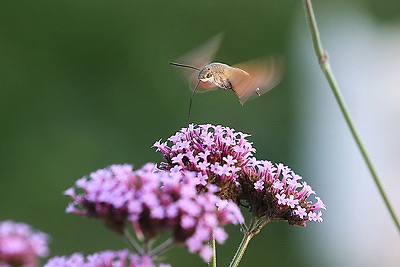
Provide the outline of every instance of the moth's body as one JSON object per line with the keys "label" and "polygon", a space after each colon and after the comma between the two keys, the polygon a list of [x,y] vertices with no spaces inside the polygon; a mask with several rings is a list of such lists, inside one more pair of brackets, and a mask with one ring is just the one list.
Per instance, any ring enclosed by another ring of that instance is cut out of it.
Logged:
{"label": "moth's body", "polygon": [[243,64],[242,63],[243,69],[238,67],[230,66],[226,64],[217,62],[210,63],[201,68],[198,73],[197,78],[200,82],[198,86],[198,91],[205,91],[212,90],[213,87],[218,87],[220,88],[234,91],[239,99],[240,103],[243,104],[249,99],[255,96],[259,96],[269,90],[275,85],[276,85],[280,78],[280,73],[277,74],[277,65],[275,61],[271,60],[267,61],[261,60],[259,61],[254,61]]}
{"label": "moth's body", "polygon": [[217,87],[224,89],[230,90],[234,90],[232,83],[232,80],[236,80],[236,81],[249,78],[251,76],[247,72],[238,68],[231,67],[226,64],[215,62],[208,64],[201,69],[198,74],[198,79],[202,82],[207,82]]}

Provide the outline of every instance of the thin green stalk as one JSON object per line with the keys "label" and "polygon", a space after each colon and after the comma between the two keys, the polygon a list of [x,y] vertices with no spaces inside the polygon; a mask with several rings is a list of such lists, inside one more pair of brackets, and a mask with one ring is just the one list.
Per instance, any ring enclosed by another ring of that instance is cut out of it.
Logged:
{"label": "thin green stalk", "polygon": [[137,243],[131,235],[127,228],[124,228],[123,238],[124,236],[124,238],[127,242],[133,249],[136,253],[140,254],[144,252],[143,251],[142,249]]}
{"label": "thin green stalk", "polygon": [[149,254],[152,256],[156,256],[166,252],[168,250],[174,245],[174,240],[171,238],[170,238],[156,248],[152,250]]}
{"label": "thin green stalk", "polygon": [[217,261],[216,246],[216,241],[214,237],[212,240],[213,256],[212,261],[212,265],[213,267],[217,267]]}
{"label": "thin green stalk", "polygon": [[249,243],[251,239],[254,235],[254,233],[246,231],[244,234],[243,238],[232,260],[230,264],[230,267],[237,267],[239,264]]}
{"label": "thin green stalk", "polygon": [[360,151],[378,189],[391,216],[393,221],[397,227],[397,228],[400,233],[400,223],[394,211],[384,190],[377,173],[363,144],[353,123],[346,105],[338,85],[331,70],[327,54],[323,48],[320,38],[315,17],[312,6],[311,0],[304,0],[304,4],[308,20],[315,52],[319,61],[322,70],[330,86],[338,104],[350,130],[355,141]]}
{"label": "thin green stalk", "polygon": [[267,223],[270,221],[264,217],[260,218],[252,217],[250,221],[249,226],[246,226],[244,223],[242,226],[242,230],[244,234],[243,238],[230,264],[230,267],[234,267],[238,266],[244,254],[251,239],[260,232],[261,228]]}

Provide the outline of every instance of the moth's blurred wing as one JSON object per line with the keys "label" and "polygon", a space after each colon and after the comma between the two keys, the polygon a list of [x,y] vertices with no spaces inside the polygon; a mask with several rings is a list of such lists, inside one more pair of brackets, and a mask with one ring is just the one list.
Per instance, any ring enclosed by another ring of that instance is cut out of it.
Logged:
{"label": "moth's blurred wing", "polygon": [[214,59],[215,55],[218,50],[223,37],[223,33],[219,33],[208,40],[204,43],[192,50],[182,56],[177,61],[186,64],[191,65],[200,69],[210,62]]}
{"label": "moth's blurred wing", "polygon": [[[211,62],[214,58],[215,55],[218,50],[223,37],[223,33],[219,33],[208,40],[204,43],[180,57],[176,60],[177,62],[189,65],[196,67],[200,69]],[[189,87],[191,91],[198,82],[198,71],[193,70],[191,69],[181,68],[181,72],[190,83]],[[215,86],[208,83],[200,82],[200,83],[196,91],[203,92],[216,89]]]}
{"label": "moth's blurred wing", "polygon": [[242,70],[250,74],[246,76],[242,75],[233,75],[231,79],[230,79],[233,89],[237,95],[242,106],[246,101],[257,96],[259,96],[265,93],[277,85],[281,80],[283,76],[283,60],[278,58],[268,58],[270,59],[255,60],[233,66],[233,67]]}

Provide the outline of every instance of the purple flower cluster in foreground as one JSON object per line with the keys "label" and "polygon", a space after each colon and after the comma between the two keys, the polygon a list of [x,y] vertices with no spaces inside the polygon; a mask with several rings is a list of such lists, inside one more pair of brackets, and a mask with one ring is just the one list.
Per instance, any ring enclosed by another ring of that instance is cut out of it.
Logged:
{"label": "purple flower cluster in foreground", "polygon": [[322,221],[322,212],[317,210],[326,208],[320,199],[316,197],[316,204],[306,200],[310,195],[315,193],[307,183],[298,183],[301,177],[282,164],[274,164],[268,161],[258,160],[252,156],[255,150],[246,138],[250,135],[235,131],[228,127],[209,125],[195,125],[191,124],[186,128],[182,129],[171,137],[165,142],[157,141],[153,146],[162,153],[166,161],[160,164],[160,168],[172,171],[195,171],[200,173],[198,181],[200,187],[209,184],[216,184],[220,189],[218,195],[225,199],[230,199],[239,204],[246,203],[253,215],[259,218],[264,217],[268,220],[286,220],[291,224],[305,226],[305,221]]}
{"label": "purple flower cluster in foreground", "polygon": [[0,222],[0,266],[18,266],[31,267],[38,266],[38,257],[46,257],[48,253],[48,235],[38,231],[34,231],[29,225],[22,223],[18,223],[10,221]]}
{"label": "purple flower cluster in foreground", "polygon": [[150,256],[139,256],[130,254],[128,250],[123,250],[121,251],[106,251],[100,252],[90,255],[86,257],[79,253],[75,253],[69,257],[63,256],[58,257],[54,257],[47,262],[43,267],[118,267],[125,267],[129,266],[134,267],[151,267],[155,266],[164,267],[171,266],[167,264],[160,264],[156,265],[152,260]]}
{"label": "purple flower cluster in foreground", "polygon": [[226,199],[233,199],[238,186],[237,179],[243,168],[251,161],[251,157],[255,150],[250,142],[245,138],[250,135],[240,132],[236,132],[232,129],[228,127],[216,126],[209,124],[196,126],[192,124],[183,129],[167,139],[173,144],[168,145],[168,142],[157,141],[153,146],[162,152],[166,161],[160,164],[160,168],[173,171],[186,170],[200,172],[199,181],[201,185],[211,184],[217,184],[220,188],[219,195]]}
{"label": "purple flower cluster in foreground", "polygon": [[164,231],[171,230],[174,244],[184,244],[190,252],[199,254],[206,261],[210,260],[213,250],[206,244],[214,238],[219,243],[223,243],[228,236],[222,227],[230,222],[235,224],[243,222],[243,217],[237,205],[229,200],[222,200],[214,193],[219,189],[214,185],[210,184],[204,188],[208,189],[198,193],[196,189],[198,178],[196,173],[187,171],[172,172],[158,170],[154,164],[149,163],[139,170],[134,171],[132,165],[113,165],[108,168],[99,170],[77,181],[76,186],[81,193],[76,193],[74,188],[69,189],[64,193],[71,196],[74,201],[68,207],[66,211],[86,216],[102,218],[109,227],[119,233],[123,232],[126,223],[131,223],[136,234],[141,240],[149,241]]}

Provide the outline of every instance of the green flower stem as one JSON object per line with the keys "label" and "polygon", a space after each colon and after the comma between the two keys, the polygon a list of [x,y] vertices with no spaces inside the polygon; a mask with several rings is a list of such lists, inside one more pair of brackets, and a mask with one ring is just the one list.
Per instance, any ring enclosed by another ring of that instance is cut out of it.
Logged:
{"label": "green flower stem", "polygon": [[168,250],[173,247],[174,243],[174,240],[171,238],[170,238],[149,253],[152,256],[157,256],[161,254],[166,252]]}
{"label": "green flower stem", "polygon": [[311,2],[311,0],[304,0],[304,4],[308,20],[315,52],[319,61],[320,66],[330,86],[350,130],[357,145],[366,163],[376,185],[380,193],[391,216],[393,221],[397,227],[397,228],[400,233],[400,223],[394,211],[384,190],[377,173],[359,136],[350,116],[350,115],[338,85],[331,70],[327,54],[324,50],[321,42],[317,25]]}
{"label": "green flower stem", "polygon": [[255,234],[251,232],[246,231],[240,244],[230,264],[230,267],[234,267],[238,266],[241,260],[248,245],[251,239]]}
{"label": "green flower stem", "polygon": [[217,267],[217,261],[216,246],[216,242],[215,238],[213,238],[212,243],[213,252],[212,265],[213,267]]}
{"label": "green flower stem", "polygon": [[234,267],[238,266],[245,252],[250,241],[254,236],[258,234],[263,226],[269,222],[268,218],[263,217],[263,218],[252,217],[249,226],[246,226],[244,223],[242,226],[242,230],[244,233],[243,239],[242,239],[240,244],[230,264],[230,267]]}
{"label": "green flower stem", "polygon": [[136,253],[140,254],[144,252],[143,251],[142,249],[134,239],[131,235],[129,231],[128,231],[126,227],[124,229],[123,237]]}

